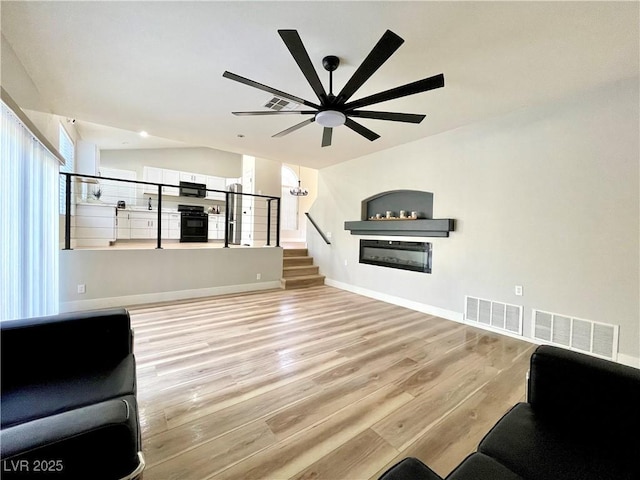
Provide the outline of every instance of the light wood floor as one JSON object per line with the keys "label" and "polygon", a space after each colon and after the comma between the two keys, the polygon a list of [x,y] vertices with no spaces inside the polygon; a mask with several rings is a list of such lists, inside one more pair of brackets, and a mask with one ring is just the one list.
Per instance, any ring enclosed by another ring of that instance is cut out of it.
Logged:
{"label": "light wood floor", "polygon": [[162,305],[130,307],[135,334],[135,349],[138,365],[138,389],[144,450],[148,464],[144,480],[203,479],[375,479],[392,464],[407,456],[418,456],[442,476],[450,472],[478,443],[491,426],[516,402],[524,399],[526,370],[534,345],[324,286],[306,289],[223,296]]}

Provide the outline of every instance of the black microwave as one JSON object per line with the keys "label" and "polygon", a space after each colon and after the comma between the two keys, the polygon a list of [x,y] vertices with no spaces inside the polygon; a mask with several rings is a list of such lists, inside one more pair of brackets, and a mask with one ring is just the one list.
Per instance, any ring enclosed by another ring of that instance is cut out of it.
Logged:
{"label": "black microwave", "polygon": [[179,186],[179,195],[182,196],[189,197],[206,198],[206,185],[197,183],[185,182],[180,181]]}

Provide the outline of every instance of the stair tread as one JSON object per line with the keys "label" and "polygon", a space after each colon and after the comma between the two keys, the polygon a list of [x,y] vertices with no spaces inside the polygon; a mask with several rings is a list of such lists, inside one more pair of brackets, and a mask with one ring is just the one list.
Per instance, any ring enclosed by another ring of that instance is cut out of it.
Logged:
{"label": "stair tread", "polygon": [[294,265],[290,266],[285,266],[284,265],[283,270],[302,270],[314,267],[317,268],[318,268],[318,266],[312,265]]}
{"label": "stair tread", "polygon": [[290,289],[303,288],[321,285],[324,285],[325,277],[324,275],[316,274],[314,275],[308,275],[295,277],[285,278],[281,278],[281,287],[285,289]]}
{"label": "stair tread", "polygon": [[304,248],[299,248],[301,249],[284,249],[283,252],[283,256],[286,257],[290,258],[291,257],[304,256],[308,255],[308,249]]}
{"label": "stair tread", "polygon": [[309,275],[304,275],[292,277],[288,277],[281,279],[287,281],[307,280],[314,279],[325,278],[325,276],[321,274],[313,274]]}

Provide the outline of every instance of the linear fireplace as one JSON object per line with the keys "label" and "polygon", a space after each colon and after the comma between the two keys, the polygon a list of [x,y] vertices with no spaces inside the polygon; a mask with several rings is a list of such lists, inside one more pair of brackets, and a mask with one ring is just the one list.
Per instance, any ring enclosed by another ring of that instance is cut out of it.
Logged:
{"label": "linear fireplace", "polygon": [[413,242],[378,240],[360,240],[360,255],[359,259],[360,263],[407,270],[425,273],[431,273],[432,253],[431,243],[425,242]]}

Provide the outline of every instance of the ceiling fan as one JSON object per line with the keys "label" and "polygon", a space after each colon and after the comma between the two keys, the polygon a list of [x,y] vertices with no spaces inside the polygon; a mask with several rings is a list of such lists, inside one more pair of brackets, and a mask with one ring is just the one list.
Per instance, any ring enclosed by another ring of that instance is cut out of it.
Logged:
{"label": "ceiling fan", "polygon": [[348,101],[353,95],[405,41],[390,30],[386,31],[356,71],[337,95],[333,95],[333,73],[339,66],[339,58],[335,56],[327,56],[322,59],[323,66],[329,73],[329,94],[324,88],[297,31],[293,30],[277,30],[319,100],[319,104],[314,103],[230,72],[225,71],[223,77],[230,79],[312,108],[315,110],[296,110],[231,112],[235,115],[243,116],[270,115],[313,115],[308,119],[272,136],[281,137],[315,121],[323,127],[322,147],[330,146],[333,128],[344,125],[372,142],[380,136],[352,119],[352,117],[411,123],[420,123],[426,115],[364,110],[358,108],[423,92],[444,86],[444,75],[440,74],[397,87],[353,101]]}

